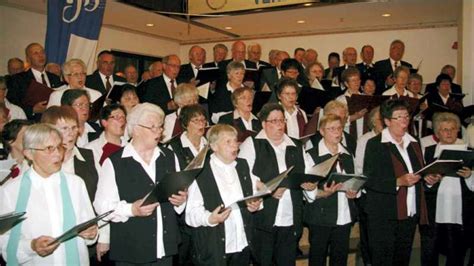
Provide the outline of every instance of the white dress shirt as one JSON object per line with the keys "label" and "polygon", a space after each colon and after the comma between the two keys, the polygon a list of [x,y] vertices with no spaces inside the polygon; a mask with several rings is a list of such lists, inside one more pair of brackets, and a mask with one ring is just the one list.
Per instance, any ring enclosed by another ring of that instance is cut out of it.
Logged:
{"label": "white dress shirt", "polygon": [[45,70],[42,71],[44,72],[41,72],[33,68],[31,68],[33,74],[36,81],[41,84],[43,83],[41,75],[43,74],[46,82],[48,84],[45,84],[46,86],[51,88],[51,84],[49,80],[48,76]]}
{"label": "white dress shirt", "polygon": [[[364,134],[363,131],[364,117],[362,117],[358,119],[357,118],[356,123],[357,137],[359,137],[363,135]],[[352,94],[348,89],[344,94],[337,97],[336,100],[348,106],[347,98],[345,97],[351,97]],[[346,125],[345,123],[344,128],[344,130],[345,132],[350,134],[350,127],[351,123],[348,118]]]}
{"label": "white dress shirt", "polygon": [[238,110],[237,109],[233,111],[233,120],[238,119],[240,118],[242,122],[245,127],[246,130],[255,131],[253,128],[252,124],[252,120],[258,120],[258,118],[253,114],[252,113],[250,114],[251,116],[249,121],[245,120],[240,114]]}
{"label": "white dress shirt", "polygon": [[415,98],[415,95],[410,91],[406,89],[405,88],[401,96],[396,89],[395,85],[391,88],[389,89],[382,93],[384,94],[381,95],[388,96],[392,96],[397,94],[399,97],[402,96],[407,96],[413,98]]}
{"label": "white dress shirt", "polygon": [[78,136],[78,138],[76,142],[77,147],[83,148],[84,147],[89,143],[88,133],[94,133],[97,131],[93,128],[86,122],[84,126],[84,131],[82,135]]}
{"label": "white dress shirt", "polygon": [[[462,201],[462,194],[460,177],[444,176],[440,182],[437,194],[436,205],[436,214],[435,219],[436,223],[463,224]],[[467,150],[467,144],[463,144],[445,145],[437,144],[435,151],[434,158],[438,158],[443,150]],[[474,172],[471,176],[465,179],[465,183],[469,190],[474,191]]]}
{"label": "white dress shirt", "polygon": [[295,105],[293,113],[290,113],[285,109],[284,115],[287,120],[286,126],[287,130],[287,135],[290,137],[298,139],[300,138],[300,130],[298,124],[297,115],[299,110],[302,114],[305,122],[305,125],[308,121],[306,113]]}
{"label": "white dress shirt", "polygon": [[9,100],[5,98],[4,101],[5,106],[8,110],[9,108],[9,121],[16,119],[27,119],[26,115],[22,108],[8,101]]}
{"label": "white dress shirt", "polygon": [[[115,172],[114,167],[110,159],[106,159],[103,164],[99,172],[99,180],[94,202],[94,206],[99,213],[103,213],[110,210],[116,210],[107,218],[114,222],[127,222],[130,217],[133,217],[132,208],[133,202],[128,202],[121,200],[119,194],[115,178]],[[156,184],[156,165],[155,163],[159,156],[163,156],[161,149],[157,147],[154,149],[152,157],[149,164],[144,161],[139,155],[131,143],[128,143],[125,147],[122,154],[122,158],[132,157],[135,161],[139,163],[143,169],[148,175],[151,180]],[[161,206],[158,206],[156,211],[157,231],[157,237],[156,241],[157,251],[157,258],[159,259],[167,255],[165,253],[163,239],[163,223],[162,219]],[[185,204],[178,207],[174,207],[177,213],[181,213],[185,209]],[[175,156],[175,165],[177,170],[179,171],[179,164]],[[144,196],[150,191],[143,191],[143,196]]]}
{"label": "white dress shirt", "polygon": [[[61,99],[65,91],[71,89],[69,85],[64,85],[56,89],[51,93],[47,106],[48,108],[52,106],[60,106],[61,104]],[[99,91],[85,87],[81,88],[85,90],[86,90],[90,97],[90,102],[93,103],[99,98],[103,95],[99,92]]]}
{"label": "white dress shirt", "polygon": [[[244,197],[243,192],[239,177],[235,167],[237,163],[235,161],[229,164],[223,163],[215,154],[211,154],[210,165],[222,200],[224,205],[228,206]],[[248,244],[241,211],[236,210],[232,210],[228,218],[224,221],[225,235],[225,254],[241,252]],[[213,227],[218,225],[209,223],[209,218],[213,210],[206,210],[204,206],[204,201],[199,187],[195,181],[188,189],[188,201],[186,211],[186,223],[192,227]],[[253,178],[252,183],[255,191],[255,181]]]}
{"label": "white dress shirt", "polygon": [[[344,225],[348,224],[352,222],[349,205],[348,199],[345,192],[341,191],[340,192],[336,192],[338,197],[337,206],[338,211],[336,225]],[[322,138],[318,144],[318,156],[320,157],[328,154],[333,155],[329,150],[324,142]],[[304,194],[306,198],[310,203],[318,199],[316,199],[318,188],[314,189],[316,190],[310,191],[303,190]],[[344,153],[351,156],[349,152],[340,144],[338,144],[338,149],[337,153]],[[306,154],[306,160],[310,162],[310,165],[315,165],[315,162],[309,154]],[[345,174],[346,172],[342,169],[339,164],[336,164],[336,172]]]}
{"label": "white dress shirt", "polygon": [[[410,144],[410,142],[416,142],[418,141],[406,132],[402,139],[402,143],[398,143],[391,135],[387,127],[382,131],[381,142],[384,143],[391,143],[395,145],[401,156],[406,166],[409,173],[414,173],[411,162],[409,156],[407,148]],[[407,215],[412,218],[416,213],[416,190],[414,185],[407,188],[407,196],[406,200],[407,204]],[[404,144],[402,145],[399,144]]]}
{"label": "white dress shirt", "polygon": [[79,151],[77,147],[74,147],[72,151],[72,155],[68,160],[64,160],[62,166],[61,170],[65,172],[65,173],[74,174],[75,174],[74,163],[74,158],[76,158],[81,161],[84,162],[85,162],[85,160]]}
{"label": "white dress shirt", "polygon": [[[186,130],[183,134],[181,134],[180,138],[182,145],[183,148],[189,148],[194,157],[196,157],[201,150],[207,145],[207,141],[205,137],[202,136],[200,140],[199,149],[198,151],[195,146],[192,144],[187,135],[188,134]],[[172,148],[171,145],[170,148]]]}
{"label": "white dress shirt", "polygon": [[[283,195],[279,201],[275,219],[274,226],[286,227],[293,225],[293,208],[290,190],[286,189]],[[278,169],[279,174],[287,169],[285,158],[286,150],[287,146],[296,146],[294,142],[285,134],[283,138],[283,142],[278,145],[274,145],[268,138],[264,130],[261,130],[255,138],[258,139],[265,139],[269,142],[275,153],[277,159]],[[252,170],[254,168],[255,160],[255,150],[252,138],[248,138],[241,144],[240,148],[239,157],[247,160],[249,167]],[[251,174],[256,180],[260,178],[253,176],[252,171]]]}
{"label": "white dress shirt", "polygon": [[420,143],[423,154],[425,153],[425,149],[430,146],[435,145],[437,144],[437,140],[435,140],[435,135],[433,134],[424,137],[420,139]]}
{"label": "white dress shirt", "polygon": [[368,140],[376,136],[376,134],[373,130],[366,133],[357,139],[357,144],[355,158],[354,162],[355,164],[355,173],[358,174],[363,174],[363,167],[365,155],[365,151]]}
{"label": "white dress shirt", "polygon": [[[84,148],[92,150],[96,166],[98,165],[100,166],[99,162],[102,157],[103,153],[103,148],[108,142],[105,136],[105,131],[101,133],[99,137],[91,142],[87,143],[84,147]],[[124,147],[127,143],[126,138],[122,136],[121,138],[121,142],[120,146]],[[98,170],[101,167],[97,167]]]}
{"label": "white dress shirt", "polygon": [[[64,243],[60,244],[58,248],[50,255],[43,258],[31,249],[31,241],[41,236],[45,236],[58,237],[64,232],[63,225],[62,199],[60,185],[60,176],[59,172],[52,175],[47,178],[41,177],[32,167],[30,171],[31,187],[30,194],[26,209],[27,214],[25,216],[27,219],[22,222],[21,235],[17,255],[19,263],[23,265],[66,265],[66,251]],[[66,178],[69,191],[76,218],[76,223],[79,224],[93,218],[95,215],[83,180],[79,177],[75,175],[64,173]],[[0,213],[6,213],[15,211],[18,196],[22,177],[15,179],[0,189]],[[79,257],[81,265],[89,265],[89,254],[86,246],[94,243],[96,239],[90,240],[86,240],[78,236],[77,239]],[[10,233],[10,231],[0,236],[0,244],[4,258],[7,259],[7,245]]]}
{"label": "white dress shirt", "polygon": [[[161,74],[163,75],[164,80],[167,87],[170,98],[173,99],[173,94],[171,86],[171,80],[165,73]],[[173,80],[174,86],[176,89],[177,87],[176,79]]]}

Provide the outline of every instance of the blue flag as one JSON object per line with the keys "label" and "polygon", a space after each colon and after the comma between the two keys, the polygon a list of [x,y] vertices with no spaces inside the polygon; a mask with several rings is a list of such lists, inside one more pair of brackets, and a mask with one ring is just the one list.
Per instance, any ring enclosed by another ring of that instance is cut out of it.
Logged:
{"label": "blue flag", "polygon": [[94,61],[94,55],[96,51],[98,38],[99,37],[106,1],[104,0],[48,0],[47,16],[46,53],[48,62],[52,62],[62,64],[67,60],[73,58],[82,59],[88,65]]}

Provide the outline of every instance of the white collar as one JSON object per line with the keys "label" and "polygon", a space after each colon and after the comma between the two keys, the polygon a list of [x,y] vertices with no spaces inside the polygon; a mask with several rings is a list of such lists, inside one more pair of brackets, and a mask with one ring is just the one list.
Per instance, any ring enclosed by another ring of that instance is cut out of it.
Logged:
{"label": "white collar", "polygon": [[[169,78],[164,72],[162,75],[167,86],[170,84],[171,80],[170,76]],[[176,79],[172,80],[175,82],[176,82]]]}
{"label": "white collar", "polygon": [[93,133],[97,131],[91,126],[90,126],[88,122],[85,122],[84,129],[84,133]]}
{"label": "white collar", "polygon": [[[227,82],[226,86],[227,90],[233,93],[235,89],[231,87],[230,82]],[[243,83],[242,85],[241,83],[241,87],[244,87]]]}
{"label": "white collar", "polygon": [[[242,117],[237,109],[236,108],[233,112],[233,119],[237,119],[242,118],[244,121],[244,118]],[[252,112],[251,115],[251,120],[258,120],[258,119]]]}
{"label": "white collar", "polygon": [[75,146],[74,146],[72,151],[73,155],[73,157],[75,157],[79,159],[80,161],[85,162],[85,159],[84,158],[77,147]]}
{"label": "white collar", "polygon": [[50,183],[55,185],[59,185],[60,183],[60,171],[57,172],[53,174],[46,178],[39,175],[35,170],[33,166],[30,167],[29,176],[33,186],[35,186],[35,188],[38,188],[46,184]]}
{"label": "white collar", "polygon": [[[122,155],[122,158],[131,157],[132,157],[138,161],[142,159],[138,153],[133,146],[132,143],[127,143],[129,144],[125,145]],[[153,155],[152,158],[158,158],[162,153],[163,157],[165,155],[163,151],[157,146],[156,146],[153,151]],[[139,159],[139,160],[136,159],[140,158]]]}
{"label": "white collar", "polygon": [[396,61],[391,58],[389,58],[390,60],[391,66],[394,66],[395,62],[398,62],[399,63],[398,66],[401,66],[401,59],[400,61]]}
{"label": "white collar", "polygon": [[[390,133],[388,128],[385,128],[381,133],[381,143],[391,143],[397,145],[401,144],[396,141],[395,140]],[[416,142],[418,141],[409,134],[410,133],[405,133],[403,137],[402,138],[404,148],[406,149],[410,143],[411,142]]]}
{"label": "white collar", "polygon": [[[319,156],[323,156],[327,154],[333,155],[328,148],[324,141],[324,139],[321,139],[318,144],[318,154]],[[341,143],[338,143],[338,153],[344,153],[348,155],[351,155],[343,146]]]}
{"label": "white collar", "polygon": [[270,141],[263,128],[256,136],[255,138],[258,139],[266,139],[271,145],[275,147],[285,146],[292,146],[296,147],[296,145],[290,137],[286,134],[283,135],[283,142],[276,146]]}
{"label": "white collar", "polygon": [[42,74],[47,75],[46,71],[45,70],[44,68],[42,72],[41,72],[33,68],[31,68],[32,72],[35,76],[41,76]]}
{"label": "white collar", "polygon": [[227,169],[234,169],[236,167],[237,163],[235,160],[229,164],[224,163],[222,160],[217,157],[215,153],[214,153],[210,155],[210,160],[214,163],[219,167]]}
{"label": "white collar", "polygon": [[[187,136],[187,131],[186,131],[181,134],[180,138],[183,148],[188,147],[186,148],[191,148],[195,149],[194,145],[191,142]],[[198,152],[207,145],[207,142],[205,138],[203,137],[201,137],[200,140],[200,146]]]}

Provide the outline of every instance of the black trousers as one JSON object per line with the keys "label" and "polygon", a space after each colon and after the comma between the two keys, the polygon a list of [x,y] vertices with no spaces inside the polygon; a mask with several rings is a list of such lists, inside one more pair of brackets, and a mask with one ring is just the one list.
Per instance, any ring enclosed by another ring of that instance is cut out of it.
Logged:
{"label": "black trousers", "polygon": [[421,243],[422,252],[421,261],[423,266],[435,266],[439,265],[439,254],[441,253],[446,255],[446,266],[452,266],[463,265],[467,247],[466,243],[473,240],[466,239],[465,232],[462,225],[454,224],[434,224],[432,225],[426,225],[420,226]]}
{"label": "black trousers", "polygon": [[173,265],[182,266],[188,266],[193,265],[192,260],[192,246],[191,237],[192,233],[190,227],[188,226],[184,223],[179,223],[179,226],[181,238],[181,242],[178,247],[178,254],[174,259]]}
{"label": "black trousers", "polygon": [[297,235],[293,226],[288,227],[273,227],[272,232],[256,229],[253,242],[255,247],[255,254],[258,265],[265,266],[275,265],[280,266],[290,266],[295,265],[296,257],[297,239]]}
{"label": "black trousers", "polygon": [[370,264],[371,264],[370,259],[369,239],[367,225],[367,214],[364,209],[366,204],[366,196],[363,192],[360,198],[355,200],[356,205],[358,210],[359,234],[360,240],[359,244],[360,252],[362,258],[365,265]]}
{"label": "black trousers", "polygon": [[373,266],[409,266],[410,258],[412,249],[412,245],[418,219],[414,217],[409,218],[405,220],[391,220],[381,219],[377,217],[371,217],[369,214],[368,219],[368,233],[369,237],[371,260]]}
{"label": "black trousers", "polygon": [[241,252],[226,254],[227,259],[226,260],[226,265],[229,266],[245,266],[250,264],[250,249],[248,246],[241,251]]}
{"label": "black trousers", "polygon": [[153,262],[147,263],[133,263],[117,261],[115,263],[116,266],[172,266],[173,258],[172,256],[166,256]]}
{"label": "black trousers", "polygon": [[310,235],[310,245],[309,266],[326,266],[326,258],[328,254],[328,248],[330,258],[329,265],[334,266],[343,266],[347,265],[347,261],[349,249],[349,242],[350,238],[351,224],[339,226],[329,226],[309,225]]}

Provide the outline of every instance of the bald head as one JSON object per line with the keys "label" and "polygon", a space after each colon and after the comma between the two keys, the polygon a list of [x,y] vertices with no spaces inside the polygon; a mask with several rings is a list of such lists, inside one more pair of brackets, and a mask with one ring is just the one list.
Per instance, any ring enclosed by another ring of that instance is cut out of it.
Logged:
{"label": "bald head", "polygon": [[247,51],[248,49],[248,60],[254,62],[258,63],[260,61],[261,57],[261,47],[258,43],[254,43],[249,45]]}
{"label": "bald head", "polygon": [[302,62],[305,67],[307,67],[312,64],[316,63],[318,58],[318,53],[313,49],[307,49],[305,52]]}
{"label": "bald head", "polygon": [[246,45],[245,44],[243,41],[237,41],[235,42],[234,42],[231,49],[232,55],[232,59],[237,62],[241,62],[245,60]]}
{"label": "bald head", "polygon": [[178,56],[176,55],[168,55],[163,58],[163,71],[166,76],[167,76],[172,80],[176,79],[179,73],[181,62]]}
{"label": "bald head", "polygon": [[348,47],[344,49],[343,54],[343,59],[344,63],[350,66],[355,66],[355,65],[357,61],[357,52],[355,48],[351,47]]}
{"label": "bald head", "polygon": [[200,67],[205,62],[206,58],[206,51],[201,47],[197,45],[195,45],[191,47],[189,51],[189,61],[194,65],[198,67]]}

